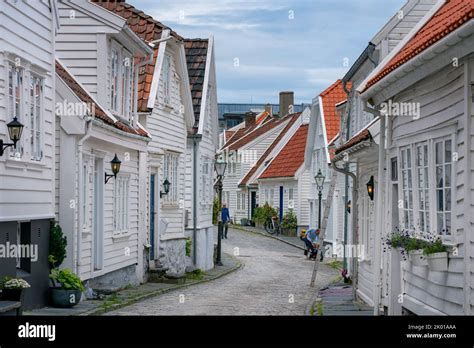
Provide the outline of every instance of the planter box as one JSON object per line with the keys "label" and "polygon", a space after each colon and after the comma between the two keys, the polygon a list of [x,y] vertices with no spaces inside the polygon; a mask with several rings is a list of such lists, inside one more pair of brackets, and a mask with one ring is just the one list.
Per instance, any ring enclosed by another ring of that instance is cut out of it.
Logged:
{"label": "planter box", "polygon": [[8,301],[23,302],[25,294],[25,289],[4,289],[2,290],[1,299],[3,301]]}
{"label": "planter box", "polygon": [[80,302],[81,298],[81,294],[82,294],[80,290],[74,290],[59,288],[50,288],[52,304],[56,307],[64,308],[68,308],[72,307],[76,305]]}
{"label": "planter box", "polygon": [[409,252],[409,259],[412,263],[412,265],[417,266],[428,266],[428,262],[425,255],[424,255],[422,250],[415,250]]}
{"label": "planter box", "polygon": [[296,229],[282,229],[282,235],[287,236],[296,237],[297,235]]}
{"label": "planter box", "polygon": [[431,254],[426,256],[427,260],[430,270],[435,271],[447,271],[448,269],[448,253],[446,252],[439,252],[441,253],[437,253]]}

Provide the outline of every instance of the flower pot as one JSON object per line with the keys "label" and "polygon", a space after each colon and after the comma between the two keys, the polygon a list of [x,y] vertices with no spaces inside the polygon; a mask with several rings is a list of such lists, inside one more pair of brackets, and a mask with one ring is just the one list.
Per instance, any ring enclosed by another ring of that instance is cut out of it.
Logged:
{"label": "flower pot", "polygon": [[24,289],[2,289],[2,294],[1,299],[4,301],[18,301],[23,302],[24,295],[25,293]]}
{"label": "flower pot", "polygon": [[409,252],[409,259],[412,263],[412,265],[417,266],[427,266],[428,264],[428,262],[425,255],[424,255],[422,250],[414,250]]}
{"label": "flower pot", "polygon": [[448,253],[446,252],[438,252],[440,253],[436,253],[430,254],[426,256],[427,260],[430,270],[435,271],[447,271],[448,269]]}
{"label": "flower pot", "polygon": [[80,302],[81,296],[81,290],[70,289],[56,288],[51,288],[51,296],[52,304],[57,307],[64,308],[68,308],[72,307],[76,305]]}

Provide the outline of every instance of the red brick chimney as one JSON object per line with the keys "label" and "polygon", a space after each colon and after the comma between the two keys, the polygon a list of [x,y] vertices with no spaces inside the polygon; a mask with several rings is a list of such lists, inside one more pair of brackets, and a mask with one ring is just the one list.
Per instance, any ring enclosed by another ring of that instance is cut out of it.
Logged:
{"label": "red brick chimney", "polygon": [[255,126],[256,122],[256,113],[252,112],[246,112],[245,117],[245,128],[249,128],[253,126]]}

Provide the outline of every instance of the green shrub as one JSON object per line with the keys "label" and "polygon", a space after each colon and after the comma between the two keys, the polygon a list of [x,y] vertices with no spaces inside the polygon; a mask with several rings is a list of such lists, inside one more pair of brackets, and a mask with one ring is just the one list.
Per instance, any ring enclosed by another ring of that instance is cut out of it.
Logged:
{"label": "green shrub", "polygon": [[219,201],[218,197],[215,197],[213,203],[213,215],[212,220],[214,225],[217,225],[218,221],[218,216],[220,209],[219,205]]}
{"label": "green shrub", "polygon": [[186,256],[191,256],[192,239],[191,238],[187,238],[186,241],[186,247],[185,245],[186,251]]}
{"label": "green shrub", "polygon": [[295,230],[297,227],[297,217],[293,210],[294,209],[289,209],[288,211],[283,217],[281,225],[283,229],[291,230]]}
{"label": "green shrub", "polygon": [[62,269],[54,268],[51,272],[50,277],[56,285],[59,283],[62,289],[71,289],[84,291],[85,289],[79,277],[68,268]]}
{"label": "green shrub", "polygon": [[441,252],[446,252],[447,250],[447,246],[443,245],[441,239],[437,239],[436,241],[428,243],[425,243],[425,245],[423,249],[423,253],[426,255],[428,255]]}
{"label": "green shrub", "polygon": [[57,222],[52,222],[50,229],[49,246],[49,250],[48,261],[50,265],[50,268],[59,267],[62,263],[66,257],[67,251],[66,253],[67,239],[63,233],[61,228]]}
{"label": "green shrub", "polygon": [[277,215],[277,213],[276,209],[272,207],[267,203],[266,202],[264,206],[255,208],[253,216],[253,221],[254,221],[259,224],[264,224],[267,220],[272,218],[272,217]]}

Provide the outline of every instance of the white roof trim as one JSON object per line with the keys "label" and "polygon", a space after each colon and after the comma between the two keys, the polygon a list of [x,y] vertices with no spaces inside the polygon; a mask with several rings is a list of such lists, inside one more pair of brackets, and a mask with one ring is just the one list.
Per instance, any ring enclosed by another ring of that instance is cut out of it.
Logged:
{"label": "white roof trim", "polygon": [[[166,47],[167,41],[161,41],[158,47],[157,59],[155,63],[155,68],[153,73],[153,77],[148,100],[147,104],[147,108],[152,109],[154,108],[156,102],[160,79],[160,75],[162,68],[164,58],[164,54]],[[170,34],[170,29],[166,29],[162,31],[161,39],[169,38]]]}
{"label": "white roof trim", "polygon": [[386,66],[401,50],[419,31],[436,13],[446,2],[448,0],[439,0],[428,12],[423,19],[416,24],[413,28],[384,59],[380,63],[366,78],[356,89],[357,92],[361,93],[366,87],[369,81],[382,71]]}
{"label": "white roof trim", "polygon": [[324,113],[323,100],[321,96],[319,96],[319,100],[320,114],[322,131],[324,140],[326,157],[328,162],[330,161],[330,158],[328,148],[328,142],[326,130]]}
{"label": "white roof trim", "polygon": [[207,100],[207,96],[209,91],[209,83],[211,66],[211,62],[213,50],[213,36],[211,35],[208,41],[208,48],[206,56],[205,74],[204,77],[203,87],[201,103],[199,122],[198,129],[198,133],[201,134],[203,133],[205,123],[204,120],[206,113]]}

